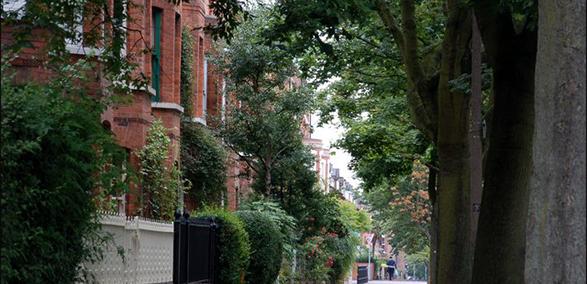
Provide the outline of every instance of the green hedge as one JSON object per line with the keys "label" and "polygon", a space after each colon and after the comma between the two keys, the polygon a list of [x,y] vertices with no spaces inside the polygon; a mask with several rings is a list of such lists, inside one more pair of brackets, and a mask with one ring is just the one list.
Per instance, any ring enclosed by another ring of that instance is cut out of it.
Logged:
{"label": "green hedge", "polygon": [[243,210],[237,212],[237,216],[244,222],[246,230],[249,236],[251,248],[251,260],[245,278],[246,283],[255,284],[270,284],[275,282],[279,272],[283,255],[283,239],[280,233],[279,228],[267,213],[256,211]]}
{"label": "green hedge", "polygon": [[96,201],[92,194],[100,189],[104,195],[119,193],[125,189],[110,187],[118,182],[121,172],[117,171],[126,159],[124,152],[100,123],[101,105],[97,103],[72,86],[56,81],[48,85],[29,84],[18,86],[11,86],[8,75],[3,73],[1,88],[1,176],[1,265],[2,283],[74,283],[82,273],[79,263],[98,259],[100,255],[100,246],[108,239],[100,235],[96,211]]}
{"label": "green hedge", "polygon": [[219,282],[224,284],[241,283],[241,277],[247,270],[249,263],[249,259],[251,251],[250,246],[249,237],[246,231],[243,223],[235,214],[222,209],[212,208],[208,208],[203,211],[196,213],[195,217],[208,217],[212,218],[220,225],[219,240],[217,244],[217,248],[219,253],[219,261],[217,267],[218,268]]}

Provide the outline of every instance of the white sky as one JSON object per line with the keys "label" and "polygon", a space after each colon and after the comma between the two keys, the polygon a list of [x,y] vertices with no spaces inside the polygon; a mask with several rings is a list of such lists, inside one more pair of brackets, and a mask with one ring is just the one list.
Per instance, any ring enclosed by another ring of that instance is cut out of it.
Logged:
{"label": "white sky", "polygon": [[[329,148],[335,141],[341,137],[345,130],[340,126],[336,126],[332,124],[324,125],[322,127],[318,127],[318,118],[317,114],[313,114],[311,119],[313,129],[312,138],[321,139],[324,147]],[[341,149],[331,148],[330,152],[335,152],[335,154],[331,154],[330,161],[333,165],[334,168],[340,168],[340,175],[346,179],[353,187],[357,187],[360,183],[360,181],[354,177],[354,172],[348,169],[348,165],[352,157],[345,151]]]}

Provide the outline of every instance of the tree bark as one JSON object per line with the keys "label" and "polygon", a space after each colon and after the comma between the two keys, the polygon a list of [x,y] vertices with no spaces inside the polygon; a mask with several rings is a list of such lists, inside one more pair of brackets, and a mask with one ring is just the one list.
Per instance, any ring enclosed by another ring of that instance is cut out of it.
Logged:
{"label": "tree bark", "polygon": [[437,254],[438,250],[438,205],[436,196],[437,190],[437,171],[433,167],[429,167],[429,171],[428,190],[432,207],[431,219],[430,230],[430,244],[429,279],[429,283],[436,283],[437,275],[436,276],[438,260]]}
{"label": "tree bark", "polygon": [[416,34],[414,0],[401,0],[402,31],[398,26],[385,1],[377,1],[377,12],[401,51],[409,83],[408,102],[412,120],[417,128],[437,145],[439,166],[437,195],[435,204],[433,220],[438,231],[433,236],[437,245],[437,252],[431,254],[431,283],[470,283],[472,270],[473,252],[471,248],[470,211],[469,155],[468,150],[469,97],[465,94],[451,89],[449,82],[460,76],[469,64],[465,64],[471,32],[470,15],[467,8],[456,0],[449,0],[447,4],[448,17],[443,45],[439,79],[424,77],[418,57]]}
{"label": "tree bark", "polygon": [[[470,111],[469,143],[471,176],[470,180],[471,192],[471,202],[472,206],[471,215],[471,237],[474,242],[478,226],[479,209],[482,193],[482,154],[481,131],[481,107],[482,87],[481,76],[482,72],[481,67],[481,39],[475,15],[473,13],[472,18],[471,61],[471,88]],[[475,243],[470,244],[474,247]]]}
{"label": "tree bark", "polygon": [[265,178],[264,183],[265,194],[266,196],[270,196],[271,192],[271,185],[272,181],[271,170],[270,161],[266,161],[264,166],[265,170]]}
{"label": "tree bark", "polygon": [[475,259],[473,277],[473,283],[523,283],[525,244],[525,235],[529,179],[531,172],[531,151],[532,147],[534,83],[534,68],[536,49],[536,31],[527,29],[516,35],[512,22],[512,16],[508,13],[500,13],[495,3],[487,1],[491,8],[482,5],[478,8],[481,28],[489,62],[494,74],[493,91],[494,100],[489,147],[484,173],[484,184],[475,251]]}
{"label": "tree bark", "polygon": [[439,106],[437,147],[439,160],[438,207],[439,219],[437,283],[443,284],[456,283],[470,283],[472,267],[472,251],[468,245],[471,241],[470,234],[470,179],[468,145],[469,97],[464,93],[452,90],[449,85],[449,81],[455,79],[463,73],[463,59],[468,53],[468,45],[471,33],[470,13],[456,1],[448,1],[448,9],[449,13],[443,47],[438,93],[438,108]]}
{"label": "tree bark", "polygon": [[586,51],[585,1],[545,1],[539,1],[538,46],[535,81],[536,87],[536,97],[534,105],[536,111],[533,152],[533,172],[530,183],[528,222],[527,226],[525,279],[526,283],[586,283],[586,253],[585,249],[586,235],[586,179],[586,119],[585,115],[586,101]]}

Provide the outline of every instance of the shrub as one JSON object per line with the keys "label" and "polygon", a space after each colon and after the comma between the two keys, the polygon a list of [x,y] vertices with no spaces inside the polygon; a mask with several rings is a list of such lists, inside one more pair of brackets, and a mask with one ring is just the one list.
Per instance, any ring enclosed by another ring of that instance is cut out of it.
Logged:
{"label": "shrub", "polygon": [[217,251],[219,252],[217,270],[219,278],[219,283],[240,283],[241,277],[247,270],[249,264],[250,250],[250,246],[249,237],[246,231],[243,223],[235,214],[222,209],[212,208],[208,208],[203,211],[196,214],[195,217],[212,218],[220,225],[219,240],[217,243]]}
{"label": "shrub", "polygon": [[304,241],[299,247],[299,254],[297,258],[299,264],[300,270],[296,276],[296,281],[324,281],[328,279],[328,272],[330,271],[328,254],[324,249],[325,238],[321,236],[314,236],[304,240]]}
{"label": "shrub", "polygon": [[355,242],[349,234],[344,237],[340,237],[332,235],[327,237],[325,242],[328,253],[331,258],[331,269],[329,272],[329,276],[332,281],[340,281],[346,277],[350,269],[354,259]]}
{"label": "shrub", "polygon": [[296,230],[297,223],[296,219],[289,215],[281,207],[279,203],[267,200],[260,196],[254,196],[253,198],[249,198],[247,201],[240,205],[240,210],[248,210],[266,213],[269,218],[277,225],[283,245],[283,249],[286,257],[291,260],[293,256],[293,250],[299,234]]}
{"label": "shrub", "polygon": [[140,170],[143,189],[143,215],[157,219],[172,220],[178,203],[178,188],[171,186],[176,184],[173,180],[172,172],[167,169],[166,162],[168,156],[169,148],[171,141],[167,135],[167,131],[160,119],[155,119],[149,130],[146,140],[146,144],[138,154],[141,168]]}
{"label": "shrub", "polygon": [[198,206],[207,205],[218,205],[221,199],[222,193],[226,191],[226,176],[227,168],[226,164],[227,154],[225,150],[221,145],[221,141],[212,135],[210,131],[203,126],[195,123],[187,122],[182,122],[181,151],[181,160],[183,171],[183,176],[191,182],[191,186],[187,190],[188,195],[195,200]]}
{"label": "shrub", "polygon": [[[2,92],[1,101],[1,190],[1,265],[2,283],[74,283],[80,275],[80,263],[95,260],[100,257],[100,247],[106,239],[100,235],[93,192],[98,189],[111,193],[118,191],[109,177],[114,177],[119,165],[125,161],[125,152],[116,145],[113,139],[100,123],[100,115],[103,109],[102,105],[91,99],[78,89],[62,81],[56,80],[47,85],[26,84],[21,86],[12,86],[8,76],[3,73],[1,88]],[[3,64],[2,72],[6,71]]]}
{"label": "shrub", "polygon": [[271,284],[275,282],[280,268],[283,255],[283,239],[280,233],[279,228],[272,220],[268,214],[263,212],[243,210],[237,212],[237,216],[244,222],[246,231],[248,232],[251,248],[251,257],[249,266],[245,277],[246,283],[257,284]]}

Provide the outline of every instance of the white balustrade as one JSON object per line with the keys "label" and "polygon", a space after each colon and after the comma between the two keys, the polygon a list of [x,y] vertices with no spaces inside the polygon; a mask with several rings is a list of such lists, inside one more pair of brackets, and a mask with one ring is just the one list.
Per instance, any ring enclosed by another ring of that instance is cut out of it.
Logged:
{"label": "white balustrade", "polygon": [[[173,231],[173,224],[169,222],[157,221],[134,216],[124,216],[104,212],[101,216],[102,231],[112,235],[112,240],[104,250],[104,257],[100,262],[89,264],[83,264],[92,275],[97,283],[127,283],[131,284],[146,283],[172,283]],[[123,250],[123,255],[119,254],[119,249]]]}

